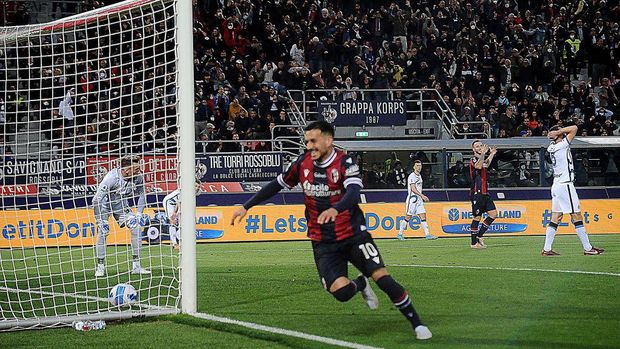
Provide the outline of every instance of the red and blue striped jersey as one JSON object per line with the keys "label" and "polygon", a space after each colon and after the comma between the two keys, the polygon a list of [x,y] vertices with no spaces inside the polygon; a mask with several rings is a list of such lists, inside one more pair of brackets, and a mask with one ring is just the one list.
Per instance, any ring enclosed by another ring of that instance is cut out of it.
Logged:
{"label": "red and blue striped jersey", "polygon": [[474,155],[471,159],[469,167],[470,169],[470,176],[471,180],[470,195],[479,194],[488,194],[487,169],[484,163],[481,169],[476,169],[475,166],[476,162],[480,160]]}
{"label": "red and blue striped jersey", "polygon": [[304,193],[305,211],[308,229],[308,236],[312,241],[327,242],[341,241],[366,230],[366,226],[364,214],[357,204],[349,209],[339,213],[335,221],[320,225],[318,221],[319,214],[332,207],[343,198],[347,187],[352,184],[363,186],[359,167],[351,157],[339,150],[335,150],[325,161],[319,163],[312,160],[309,151],[302,155],[289,165],[286,171],[277,177],[278,184],[290,189],[300,183]]}

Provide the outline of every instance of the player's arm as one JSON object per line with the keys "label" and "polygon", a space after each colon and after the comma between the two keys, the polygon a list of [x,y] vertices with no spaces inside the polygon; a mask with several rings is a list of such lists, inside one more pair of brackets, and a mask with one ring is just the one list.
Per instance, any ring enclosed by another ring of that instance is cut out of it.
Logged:
{"label": "player's arm", "polygon": [[97,211],[97,209],[101,210],[107,203],[109,198],[110,189],[114,182],[112,177],[111,172],[108,172],[99,185],[95,194],[92,201],[93,206]]}
{"label": "player's arm", "polygon": [[428,197],[423,194],[417,190],[415,183],[411,183],[410,186],[410,191],[414,194],[422,198],[424,202],[425,201],[429,201]]}
{"label": "player's arm", "polygon": [[233,213],[231,225],[235,225],[235,220],[241,221],[249,209],[274,196],[285,187],[289,189],[293,188],[297,184],[299,180],[298,178],[299,168],[303,155],[290,164],[286,171],[270,182],[254,195]]}
{"label": "player's arm", "polygon": [[479,170],[483,168],[484,164],[486,151],[484,151],[480,154],[474,154],[477,160],[474,164],[474,168]]}
{"label": "player's arm", "polygon": [[492,162],[494,157],[497,152],[497,150],[495,146],[493,146],[490,150],[489,157],[484,161],[486,161],[486,165],[489,166]]}
{"label": "player's arm", "polygon": [[115,183],[112,172],[111,170],[103,179],[97,188],[97,190],[93,198],[92,203],[93,206],[95,219],[99,228],[103,230],[106,235],[109,230],[109,226],[107,221],[104,217],[105,208],[108,203],[109,199],[109,195],[111,187]]}
{"label": "player's arm", "polygon": [[144,183],[144,179],[141,175],[140,178],[141,178],[139,181],[137,187],[138,196],[137,207],[137,213],[141,216],[143,212],[146,205],[146,196]]}
{"label": "player's arm", "polygon": [[180,203],[181,202],[177,201],[174,209],[172,215],[171,213],[170,221],[174,226],[175,224],[176,226],[179,213],[180,207]]}
{"label": "player's arm", "polygon": [[322,224],[334,221],[338,213],[346,211],[352,208],[352,207],[360,202],[360,194],[363,184],[360,174],[359,166],[355,163],[351,157],[345,156],[342,161],[342,163],[344,170],[344,180],[343,185],[345,189],[345,193],[342,198],[331,207],[320,214],[317,220],[319,224]]}
{"label": "player's arm", "polygon": [[572,126],[563,127],[556,132],[558,132],[565,135],[569,143],[572,143],[572,141],[576,135],[578,131],[578,127],[576,125],[572,125]]}

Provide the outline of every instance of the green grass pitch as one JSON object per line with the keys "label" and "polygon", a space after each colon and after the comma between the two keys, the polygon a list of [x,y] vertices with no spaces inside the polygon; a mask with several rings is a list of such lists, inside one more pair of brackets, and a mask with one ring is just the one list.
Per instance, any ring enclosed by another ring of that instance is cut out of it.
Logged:
{"label": "green grass pitch", "polygon": [[[606,248],[605,254],[598,256],[583,256],[578,238],[574,235],[557,236],[554,249],[563,255],[556,257],[540,257],[544,237],[489,237],[487,250],[470,250],[467,238],[451,238],[432,241],[413,239],[404,241],[378,240],[378,245],[391,274],[407,288],[422,318],[432,330],[434,337],[426,342],[417,341],[409,325],[373,283],[381,303],[378,311],[369,310],[359,295],[347,303],[340,303],[323,290],[319,281],[308,242],[241,243],[231,244],[202,244],[197,246],[198,290],[199,311],[240,320],[383,348],[541,348],[596,349],[620,347],[620,235],[594,235],[590,237],[594,246]],[[112,323],[103,331],[79,332],[68,328],[0,334],[0,348],[93,348],[321,348],[332,347],[326,344],[198,319],[183,314]],[[559,273],[550,270],[599,272],[603,274]],[[350,269],[352,277],[358,272]]]}

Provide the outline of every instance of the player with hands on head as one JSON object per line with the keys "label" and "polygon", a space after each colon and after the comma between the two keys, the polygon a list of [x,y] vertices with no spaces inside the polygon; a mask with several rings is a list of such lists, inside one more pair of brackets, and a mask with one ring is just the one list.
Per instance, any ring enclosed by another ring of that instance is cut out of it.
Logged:
{"label": "player with hands on head", "polygon": [[[358,205],[362,186],[359,168],[352,157],[333,147],[334,129],[327,121],[316,121],[307,126],[304,134],[307,151],[290,164],[287,170],[263,188],[233,213],[231,224],[242,220],[249,209],[273,196],[284,188],[291,188],[300,183],[303,190],[308,231],[319,276],[325,289],[339,301],[346,302],[360,292],[370,309],[378,308],[378,299],[371,287],[368,278],[372,278],[382,291],[386,293],[393,303],[412,325],[417,339],[428,339],[432,337],[430,330],[421,321],[406,290],[388,273],[378,249],[367,229],[364,214]],[[348,278],[348,261],[363,274],[352,280]]]}
{"label": "player with hands on head", "polygon": [[551,189],[552,199],[551,220],[546,229],[546,234],[544,246],[541,255],[544,256],[558,256],[559,254],[552,249],[552,246],[556,232],[564,214],[570,214],[570,216],[576,232],[582,244],[584,255],[599,255],[605,251],[601,248],[596,248],[591,245],[583,223],[579,199],[573,183],[574,179],[574,165],[570,148],[570,145],[577,133],[578,129],[576,125],[561,128],[556,125],[549,130],[548,137],[552,142],[547,149],[552,161],[554,177],[553,183]]}

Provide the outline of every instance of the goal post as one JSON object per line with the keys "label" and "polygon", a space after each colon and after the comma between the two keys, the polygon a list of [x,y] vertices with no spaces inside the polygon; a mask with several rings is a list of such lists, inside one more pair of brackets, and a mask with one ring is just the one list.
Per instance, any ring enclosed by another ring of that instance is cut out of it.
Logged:
{"label": "goal post", "polygon": [[[179,17],[189,19],[178,22],[178,41],[179,62],[178,85],[179,107],[179,163],[181,206],[181,212],[196,212],[196,198],[194,194],[195,166],[195,141],[194,130],[195,118],[193,101],[194,97],[193,43],[192,0],[180,0],[178,7]],[[181,215],[180,229],[183,243],[181,249],[181,309],[184,313],[195,313],[197,309],[197,291],[195,214],[187,215]]]}
{"label": "goal post", "polygon": [[[183,213],[176,229],[162,200],[178,188],[182,212],[195,212],[195,157],[194,152],[192,0],[128,0],[119,3],[45,24],[0,28],[0,331],[65,326],[76,320],[95,319],[108,320],[196,311],[195,222],[192,215]],[[109,302],[110,290],[118,283],[130,283],[137,291],[137,298],[131,306],[119,307]],[[181,252],[172,247],[172,227],[181,233]]]}

